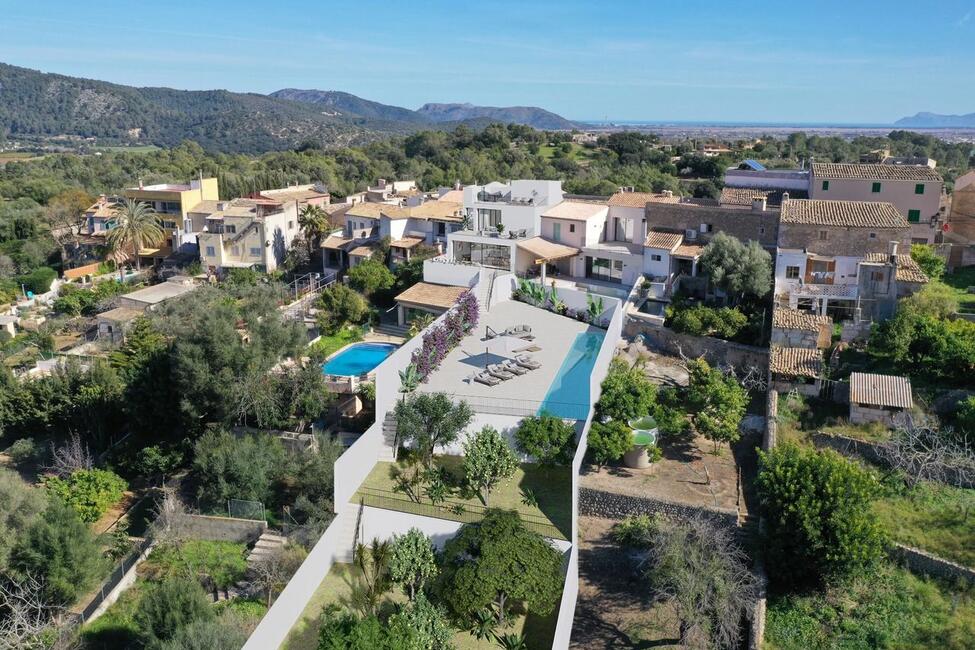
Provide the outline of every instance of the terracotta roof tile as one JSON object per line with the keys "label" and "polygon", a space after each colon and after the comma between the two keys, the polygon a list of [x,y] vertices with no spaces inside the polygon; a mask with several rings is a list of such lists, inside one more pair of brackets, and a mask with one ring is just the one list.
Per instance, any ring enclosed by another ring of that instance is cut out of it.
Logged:
{"label": "terracotta roof tile", "polygon": [[680,203],[680,196],[667,196],[663,194],[659,194],[639,192],[618,192],[610,197],[607,203],[611,206],[629,207],[644,208],[648,202],[669,203]]}
{"label": "terracotta roof tile", "polygon": [[818,349],[800,348],[772,347],[770,358],[770,369],[773,374],[783,375],[793,377],[812,377],[817,378],[822,375],[823,365],[822,353]]}
{"label": "terracotta roof tile", "polygon": [[818,332],[823,324],[832,326],[832,319],[828,316],[821,316],[813,314],[809,312],[792,309],[778,308],[773,313],[773,327],[783,329],[789,329]]}
{"label": "terracotta roof tile", "polygon": [[812,168],[813,176],[819,179],[898,181],[943,181],[939,173],[930,167],[922,165],[871,164],[855,163],[813,163]]}
{"label": "terracotta roof tile", "polygon": [[880,202],[789,199],[781,207],[781,222],[786,223],[829,226],[897,229],[909,227],[909,222],[889,203]]}
{"label": "terracotta roof tile", "polygon": [[[896,264],[897,262],[896,278],[899,282],[924,283],[929,282],[929,278],[913,258],[909,255],[905,254],[897,255]],[[885,253],[869,253],[864,257],[864,261],[870,263],[884,263],[889,259],[889,255]]]}
{"label": "terracotta roof tile", "polygon": [[661,249],[672,251],[683,242],[683,235],[678,233],[655,231],[650,231],[644,244],[645,247]]}

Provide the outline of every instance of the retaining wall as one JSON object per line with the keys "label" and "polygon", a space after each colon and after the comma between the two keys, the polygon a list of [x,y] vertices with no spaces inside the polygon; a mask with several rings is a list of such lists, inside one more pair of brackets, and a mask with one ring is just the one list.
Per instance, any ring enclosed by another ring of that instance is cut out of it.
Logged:
{"label": "retaining wall", "polygon": [[259,538],[268,525],[265,521],[201,515],[189,515],[180,522],[180,534],[188,538],[220,541],[243,542],[252,542]]}
{"label": "retaining wall", "polygon": [[767,393],[766,416],[766,422],[765,433],[763,437],[762,448],[765,452],[774,448],[777,443],[777,420],[778,402],[779,396],[777,392],[770,389]]}
{"label": "retaining wall", "polygon": [[737,366],[748,366],[767,367],[769,362],[769,350],[765,348],[730,342],[710,337],[699,337],[678,333],[664,327],[659,327],[632,319],[628,319],[624,329],[624,334],[631,339],[643,334],[647,346],[657,349],[671,355],[677,355],[681,352],[688,357],[703,357],[710,363],[724,363]]}
{"label": "retaining wall", "polygon": [[916,548],[901,544],[895,544],[890,551],[890,556],[895,560],[904,563],[909,570],[914,573],[922,573],[934,577],[951,581],[963,579],[970,584],[975,584],[975,569],[958,564]]}
{"label": "retaining wall", "polygon": [[696,507],[657,498],[641,497],[579,487],[579,505],[580,513],[589,516],[618,520],[631,516],[650,513],[662,514],[672,519],[681,520],[702,516],[721,526],[738,529],[738,513],[736,509]]}

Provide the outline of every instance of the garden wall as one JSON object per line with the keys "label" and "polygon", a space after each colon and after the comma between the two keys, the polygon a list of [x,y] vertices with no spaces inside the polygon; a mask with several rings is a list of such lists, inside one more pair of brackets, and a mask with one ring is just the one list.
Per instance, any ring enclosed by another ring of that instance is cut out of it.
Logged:
{"label": "garden wall", "polygon": [[738,513],[736,509],[698,507],[674,502],[658,498],[640,497],[587,488],[579,488],[580,509],[583,514],[607,519],[620,520],[630,516],[652,513],[664,515],[675,520],[685,520],[699,516],[703,516],[720,526],[729,528],[738,529]]}
{"label": "garden wall", "polygon": [[254,520],[215,516],[197,515],[189,515],[180,521],[180,534],[188,538],[218,541],[243,542],[249,543],[258,539],[267,527],[267,522],[260,520]]}
{"label": "garden wall", "polygon": [[632,319],[628,319],[623,333],[631,339],[643,335],[647,346],[675,356],[682,352],[686,356],[694,358],[703,356],[709,363],[724,363],[740,367],[747,366],[767,367],[769,362],[769,350],[765,348],[730,342],[710,337],[699,337],[678,333],[664,327],[659,327]]}
{"label": "garden wall", "polygon": [[958,564],[916,548],[897,543],[891,548],[890,553],[891,558],[902,563],[912,572],[916,574],[920,573],[950,581],[964,580],[969,584],[975,584],[975,569]]}
{"label": "garden wall", "polygon": [[767,395],[765,433],[763,438],[762,449],[768,451],[774,448],[777,443],[777,416],[779,394],[774,390],[768,390]]}

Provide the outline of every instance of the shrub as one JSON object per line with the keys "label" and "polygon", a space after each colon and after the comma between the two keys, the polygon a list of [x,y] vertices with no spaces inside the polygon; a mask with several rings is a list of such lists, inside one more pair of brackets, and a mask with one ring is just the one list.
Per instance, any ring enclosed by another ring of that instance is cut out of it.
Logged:
{"label": "shrub", "polygon": [[438,570],[435,560],[434,549],[431,539],[417,528],[411,528],[406,534],[395,537],[389,564],[390,576],[394,582],[401,585],[408,596],[412,600],[421,592],[426,582],[435,576]]}
{"label": "shrub", "polygon": [[319,311],[317,321],[320,329],[326,334],[330,336],[334,335],[345,327],[351,325],[360,325],[367,321],[369,313],[369,308],[368,304],[361,294],[343,284],[333,284],[322,292],[318,302]]}
{"label": "shrub", "polygon": [[940,280],[944,274],[946,269],[946,261],[936,253],[934,246],[923,244],[912,244],[910,251],[910,256],[931,280]]}
{"label": "shrub", "polygon": [[658,530],[660,525],[659,517],[655,515],[642,514],[628,517],[612,526],[611,535],[616,543],[622,546],[637,548],[648,548],[652,542],[654,536]]}
{"label": "shrub", "polygon": [[881,526],[871,508],[871,501],[878,493],[878,484],[873,475],[832,451],[819,451],[786,444],[766,453],[760,452],[760,471],[756,482],[766,518],[765,547],[770,576],[782,584],[797,587],[842,578],[872,563],[882,555],[886,542]]}
{"label": "shrub", "polygon": [[430,373],[434,371],[448,354],[472,328],[476,326],[479,318],[479,306],[476,298],[472,292],[468,291],[460,296],[456,305],[445,317],[439,325],[428,328],[422,339],[422,345],[415,350],[411,358],[411,363],[415,368],[420,381],[425,383]]}
{"label": "shrub", "polygon": [[606,376],[601,385],[602,392],[596,406],[596,415],[599,420],[611,419],[623,421],[648,415],[654,407],[656,400],[656,386],[648,379],[640,368],[630,367],[626,361],[620,358],[614,358],[611,362]]}
{"label": "shrub", "polygon": [[91,523],[95,522],[113,505],[120,501],[127,487],[127,482],[112,471],[98,469],[76,470],[66,479],[55,477],[45,477],[44,484],[48,490],[73,508],[84,522]]}
{"label": "shrub", "polygon": [[485,505],[489,505],[491,492],[498,484],[511,478],[518,466],[517,459],[503,436],[490,426],[486,426],[469,437],[464,446],[463,471],[467,482],[484,500]]}
{"label": "shrub", "polygon": [[448,622],[446,614],[442,607],[431,603],[423,593],[418,593],[415,599],[400,608],[398,612],[389,618],[388,627],[393,638],[412,638],[416,640],[416,645],[412,646],[426,650],[446,650],[453,647],[451,642],[453,635],[453,631]]}
{"label": "shrub", "polygon": [[23,438],[14,442],[6,451],[7,454],[16,466],[22,466],[36,461],[43,452],[37,445],[34,440],[27,438]]}
{"label": "shrub", "polygon": [[555,416],[543,412],[542,415],[525,417],[520,423],[515,435],[517,446],[522,452],[532,457],[539,463],[545,465],[563,465],[571,462],[575,446],[575,430],[574,426]]}
{"label": "shrub", "polygon": [[360,263],[351,268],[347,273],[350,285],[355,289],[367,295],[371,295],[379,291],[391,288],[395,283],[396,278],[382,261],[371,259]]}
{"label": "shrub", "polygon": [[49,267],[40,267],[25,275],[19,276],[17,280],[27,291],[31,291],[36,295],[43,294],[49,291],[53,282],[57,277],[57,272],[53,269]]}
{"label": "shrub", "polygon": [[141,601],[135,619],[148,646],[152,646],[174,638],[180,630],[198,621],[205,621],[214,618],[214,612],[204,591],[196,581],[184,578],[171,578],[149,589]]}
{"label": "shrub", "polygon": [[715,308],[699,305],[691,307],[678,307],[674,308],[667,322],[667,326],[677,332],[697,336],[708,336],[728,340],[732,340],[744,330],[748,323],[748,317],[738,309],[727,307]]}
{"label": "shrub", "polygon": [[686,393],[686,405],[696,430],[702,435],[714,443],[714,452],[717,453],[719,442],[734,442],[740,437],[739,427],[744,415],[748,400],[748,395],[734,377],[725,375],[718,370],[710,367],[704,359],[692,360],[688,365],[689,375],[689,384]]}
{"label": "shrub", "polygon": [[204,433],[195,445],[193,468],[199,480],[199,496],[209,502],[224,503],[231,498],[267,501],[273,483],[277,477],[283,458],[283,450],[279,441],[268,434],[254,434],[237,437],[225,430],[210,430]]}
{"label": "shrub", "polygon": [[247,570],[246,554],[247,550],[244,544],[226,541],[196,540],[189,540],[177,546],[170,544],[162,544],[156,548],[144,564],[143,573],[150,579],[161,580],[183,576],[207,576],[216,589],[226,589],[235,584],[243,578]]}

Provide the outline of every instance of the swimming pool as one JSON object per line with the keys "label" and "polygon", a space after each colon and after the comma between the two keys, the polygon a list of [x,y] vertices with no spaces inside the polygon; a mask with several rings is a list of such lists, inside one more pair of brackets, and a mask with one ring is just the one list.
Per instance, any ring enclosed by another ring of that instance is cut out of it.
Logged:
{"label": "swimming pool", "polygon": [[346,348],[324,363],[322,367],[322,374],[344,376],[357,376],[371,371],[395,351],[398,346],[390,344],[378,343],[355,343]]}
{"label": "swimming pool", "polygon": [[584,332],[577,335],[547,393],[539,410],[561,417],[584,420],[588,414],[590,396],[589,389],[592,370],[605,336],[604,332]]}

